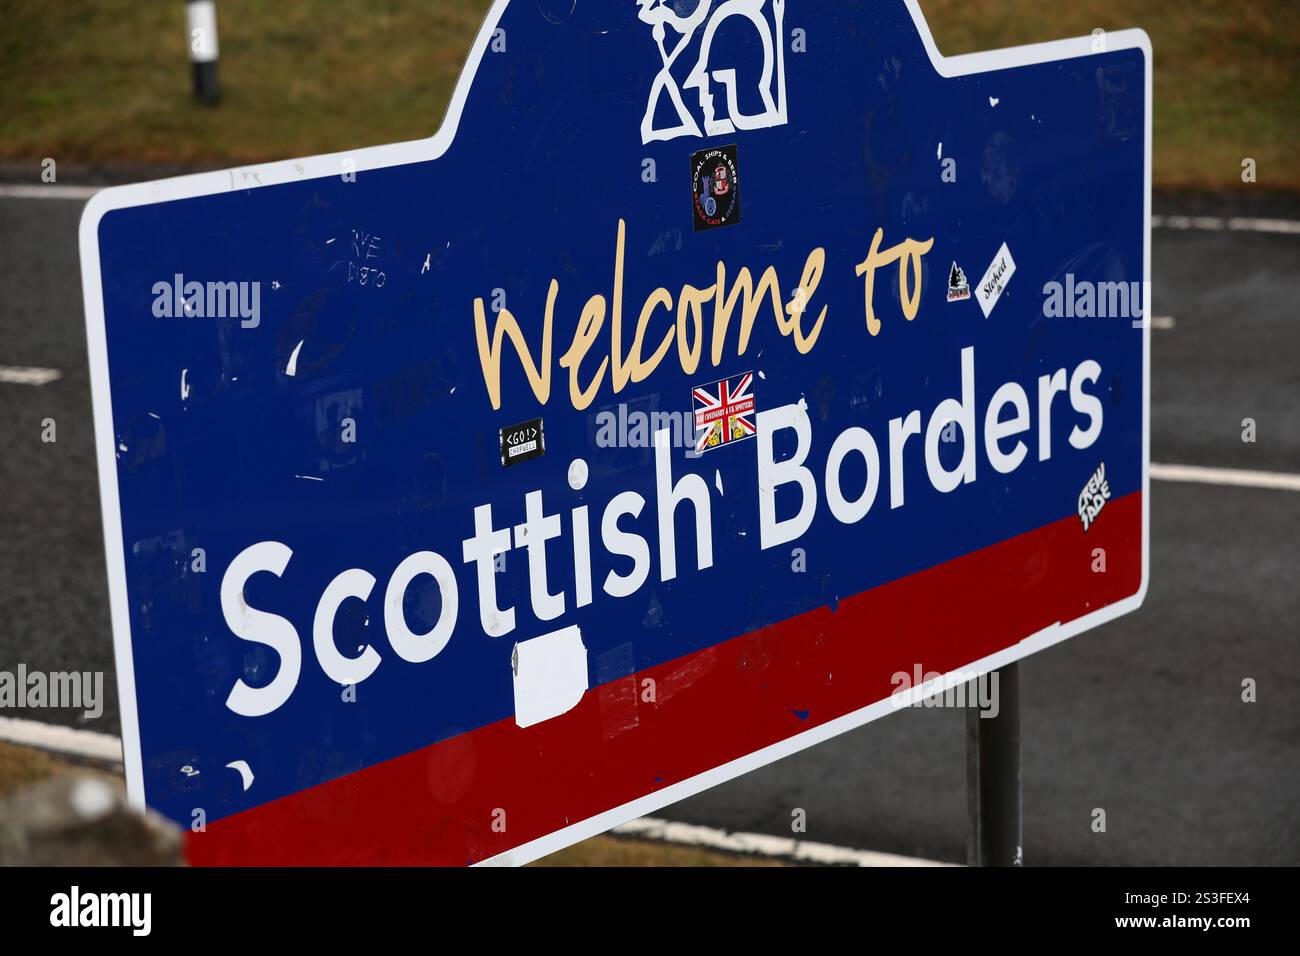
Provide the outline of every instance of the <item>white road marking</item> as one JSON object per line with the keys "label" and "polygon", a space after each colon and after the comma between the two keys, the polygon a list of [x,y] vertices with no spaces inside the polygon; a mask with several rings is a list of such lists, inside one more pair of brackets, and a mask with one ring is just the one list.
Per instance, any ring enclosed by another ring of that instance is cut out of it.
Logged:
{"label": "white road marking", "polygon": [[1154,316],[1151,321],[1153,330],[1173,330],[1176,326],[1176,318],[1169,316]]}
{"label": "white road marking", "polygon": [[1280,473],[1237,469],[1152,463],[1150,467],[1150,477],[1155,480],[1206,484],[1276,490],[1300,491],[1300,474]]}
{"label": "white road marking", "polygon": [[1179,230],[1256,232],[1270,234],[1300,235],[1300,221],[1252,217],[1181,216],[1169,215],[1152,215],[1152,227]]}
{"label": "white road marking", "polygon": [[[1254,232],[1268,234],[1300,235],[1300,221],[1261,217],[1243,217],[1152,215],[1152,227],[1158,229]],[[0,184],[0,198],[76,200],[85,201],[105,187],[51,184]],[[991,104],[997,106],[997,101],[991,99]]]}
{"label": "white road marking", "polygon": [[62,374],[60,370],[49,368],[13,366],[0,366],[0,383],[41,386],[59,379]]}
{"label": "white road marking", "polygon": [[49,184],[0,184],[0,198],[86,200],[105,187]]}
{"label": "white road marking", "polygon": [[44,750],[112,763],[121,763],[122,757],[121,741],[118,737],[98,732],[20,718],[0,717],[0,740]]}
{"label": "white road marking", "polygon": [[735,832],[649,817],[644,817],[616,827],[612,832],[622,835],[671,843],[800,862],[828,865],[849,865],[863,867],[945,867],[954,865],[933,861],[891,854],[859,850],[821,843],[753,833]]}

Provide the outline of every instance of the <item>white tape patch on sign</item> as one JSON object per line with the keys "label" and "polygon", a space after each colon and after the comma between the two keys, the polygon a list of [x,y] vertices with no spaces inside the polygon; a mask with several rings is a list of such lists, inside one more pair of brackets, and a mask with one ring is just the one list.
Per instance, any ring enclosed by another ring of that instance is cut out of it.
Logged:
{"label": "white tape patch on sign", "polygon": [[1014,273],[1016,268],[1015,263],[1005,242],[1004,242],[976,288],[976,298],[986,319],[988,318]]}
{"label": "white tape patch on sign", "polygon": [[570,626],[560,630],[516,644],[514,658],[514,695],[517,726],[524,728],[546,721],[565,713],[577,706],[589,687],[586,649],[578,626]]}

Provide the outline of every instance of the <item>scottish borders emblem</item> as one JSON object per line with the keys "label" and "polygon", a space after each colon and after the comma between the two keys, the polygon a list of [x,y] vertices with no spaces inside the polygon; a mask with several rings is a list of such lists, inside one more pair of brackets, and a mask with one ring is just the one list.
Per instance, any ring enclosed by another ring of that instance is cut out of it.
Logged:
{"label": "scottish borders emblem", "polygon": [[[785,0],[770,0],[771,22],[766,15],[769,0],[726,0],[715,5],[714,0],[699,0],[695,9],[685,16],[676,11],[679,4],[664,0],[638,0],[639,19],[650,26],[663,64],[652,83],[641,128],[643,144],[686,136],[703,137],[779,126],[787,123],[784,14]],[[763,66],[755,84],[763,110],[746,115],[740,107],[741,82],[735,69],[709,69],[718,27],[736,17],[751,22],[763,51]],[[673,70],[692,45],[698,32],[700,36],[695,62],[680,86]],[[676,113],[677,125],[656,127],[656,116],[665,95]],[[695,90],[703,127],[684,101],[683,90]],[[719,116],[715,88],[720,87],[725,99],[723,116]],[[669,30],[677,37],[670,42]]]}

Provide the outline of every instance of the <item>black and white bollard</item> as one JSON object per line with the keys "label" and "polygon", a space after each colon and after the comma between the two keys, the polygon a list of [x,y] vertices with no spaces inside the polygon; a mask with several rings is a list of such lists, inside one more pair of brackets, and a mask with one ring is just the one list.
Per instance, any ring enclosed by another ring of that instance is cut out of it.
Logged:
{"label": "black and white bollard", "polygon": [[220,91],[217,68],[218,64],[218,38],[214,0],[186,0],[187,40],[190,60],[192,65],[194,94],[196,99],[205,104],[214,105],[220,101]]}

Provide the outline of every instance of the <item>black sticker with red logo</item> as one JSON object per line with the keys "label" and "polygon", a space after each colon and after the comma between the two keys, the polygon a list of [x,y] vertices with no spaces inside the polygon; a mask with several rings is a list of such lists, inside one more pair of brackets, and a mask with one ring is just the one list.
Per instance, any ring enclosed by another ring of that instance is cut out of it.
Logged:
{"label": "black sticker with red logo", "polygon": [[697,232],[740,222],[740,204],[736,145],[703,149],[691,156],[694,228]]}

